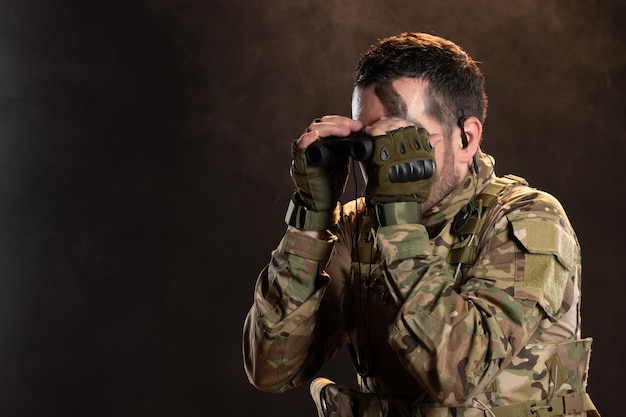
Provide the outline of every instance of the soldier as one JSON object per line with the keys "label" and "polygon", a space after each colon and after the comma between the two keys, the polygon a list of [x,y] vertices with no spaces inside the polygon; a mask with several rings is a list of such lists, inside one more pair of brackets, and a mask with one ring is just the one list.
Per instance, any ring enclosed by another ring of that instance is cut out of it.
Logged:
{"label": "soldier", "polygon": [[[599,416],[586,391],[592,339],[580,337],[581,261],[578,239],[558,199],[532,187],[521,176],[496,177],[493,158],[480,147],[487,106],[483,75],[474,60],[457,45],[440,37],[422,33],[403,33],[379,41],[360,57],[353,93],[352,116],[328,115],[314,120],[292,146],[291,176],[296,187],[286,214],[287,232],[257,279],[253,304],[244,323],[243,344],[244,366],[251,384],[264,391],[281,392],[308,383],[320,417],[385,416],[470,417],[545,416]],[[318,376],[323,366],[346,344],[351,352],[359,388],[345,386]],[[366,184],[364,195],[344,204],[339,203],[345,189],[351,159],[359,162]]]}

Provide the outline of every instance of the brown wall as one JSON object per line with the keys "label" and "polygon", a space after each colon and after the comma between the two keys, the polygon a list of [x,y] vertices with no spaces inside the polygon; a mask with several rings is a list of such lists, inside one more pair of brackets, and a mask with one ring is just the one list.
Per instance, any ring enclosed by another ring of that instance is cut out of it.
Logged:
{"label": "brown wall", "polygon": [[[281,396],[257,392],[247,383],[241,363],[241,328],[256,276],[285,229],[282,219],[291,190],[288,144],[313,118],[326,113],[348,113],[353,67],[359,53],[379,37],[406,30],[428,31],[455,40],[483,65],[490,102],[483,148],[496,157],[498,174],[513,172],[559,197],[579,234],[584,256],[583,332],[595,338],[589,392],[604,415],[617,415],[621,403],[611,387],[626,371],[622,358],[625,281],[621,273],[624,244],[624,157],[626,153],[626,32],[620,19],[626,7],[617,0],[525,1],[523,5],[489,1],[277,1],[121,0],[108,2],[7,0],[0,3],[0,393],[1,416],[185,416],[218,415],[216,410],[229,409],[233,416],[315,416],[306,386]],[[338,360],[323,374],[353,384],[349,365]]]}

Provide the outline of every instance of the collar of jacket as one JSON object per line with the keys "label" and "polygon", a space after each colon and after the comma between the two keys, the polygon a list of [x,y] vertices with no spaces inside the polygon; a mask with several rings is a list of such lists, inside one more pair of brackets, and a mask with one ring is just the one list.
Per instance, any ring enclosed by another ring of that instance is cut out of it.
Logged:
{"label": "collar of jacket", "polygon": [[444,226],[478,194],[483,190],[495,175],[494,168],[495,162],[494,158],[479,149],[476,154],[478,170],[478,174],[472,169],[469,170],[467,176],[457,187],[453,192],[449,194],[427,211],[422,218],[422,222],[426,227],[431,237],[439,233]]}

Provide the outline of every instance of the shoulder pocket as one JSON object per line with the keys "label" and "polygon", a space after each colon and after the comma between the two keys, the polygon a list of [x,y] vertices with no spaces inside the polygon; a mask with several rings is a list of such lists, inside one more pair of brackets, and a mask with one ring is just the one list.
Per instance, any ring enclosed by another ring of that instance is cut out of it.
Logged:
{"label": "shoulder pocket", "polygon": [[520,269],[521,279],[516,279],[515,290],[517,296],[525,296],[537,301],[552,319],[557,319],[567,281],[574,272],[578,252],[575,238],[561,226],[558,217],[547,213],[543,214],[534,213],[529,217],[528,212],[521,216],[513,216],[509,219],[511,223],[514,237],[524,249],[524,259]]}

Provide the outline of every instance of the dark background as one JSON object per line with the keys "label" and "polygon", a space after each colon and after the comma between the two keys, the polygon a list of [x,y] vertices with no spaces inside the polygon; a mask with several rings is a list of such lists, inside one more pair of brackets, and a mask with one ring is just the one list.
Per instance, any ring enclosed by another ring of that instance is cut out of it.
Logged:
{"label": "dark background", "polygon": [[[240,351],[242,321],[252,300],[253,283],[285,229],[283,217],[291,191],[288,144],[317,116],[332,113],[348,114],[353,70],[359,53],[381,37],[406,30],[428,31],[456,41],[483,64],[490,101],[483,148],[496,157],[498,174],[513,172],[559,197],[571,217],[583,249],[583,334],[594,337],[589,393],[604,416],[620,415],[625,346],[624,189],[626,66],[625,3],[620,0],[529,0],[517,2],[430,0],[346,1],[156,0],[83,1],[0,0],[0,416],[316,416],[307,386],[282,395],[258,392],[245,380]],[[355,382],[343,355],[321,374],[350,385]]]}

